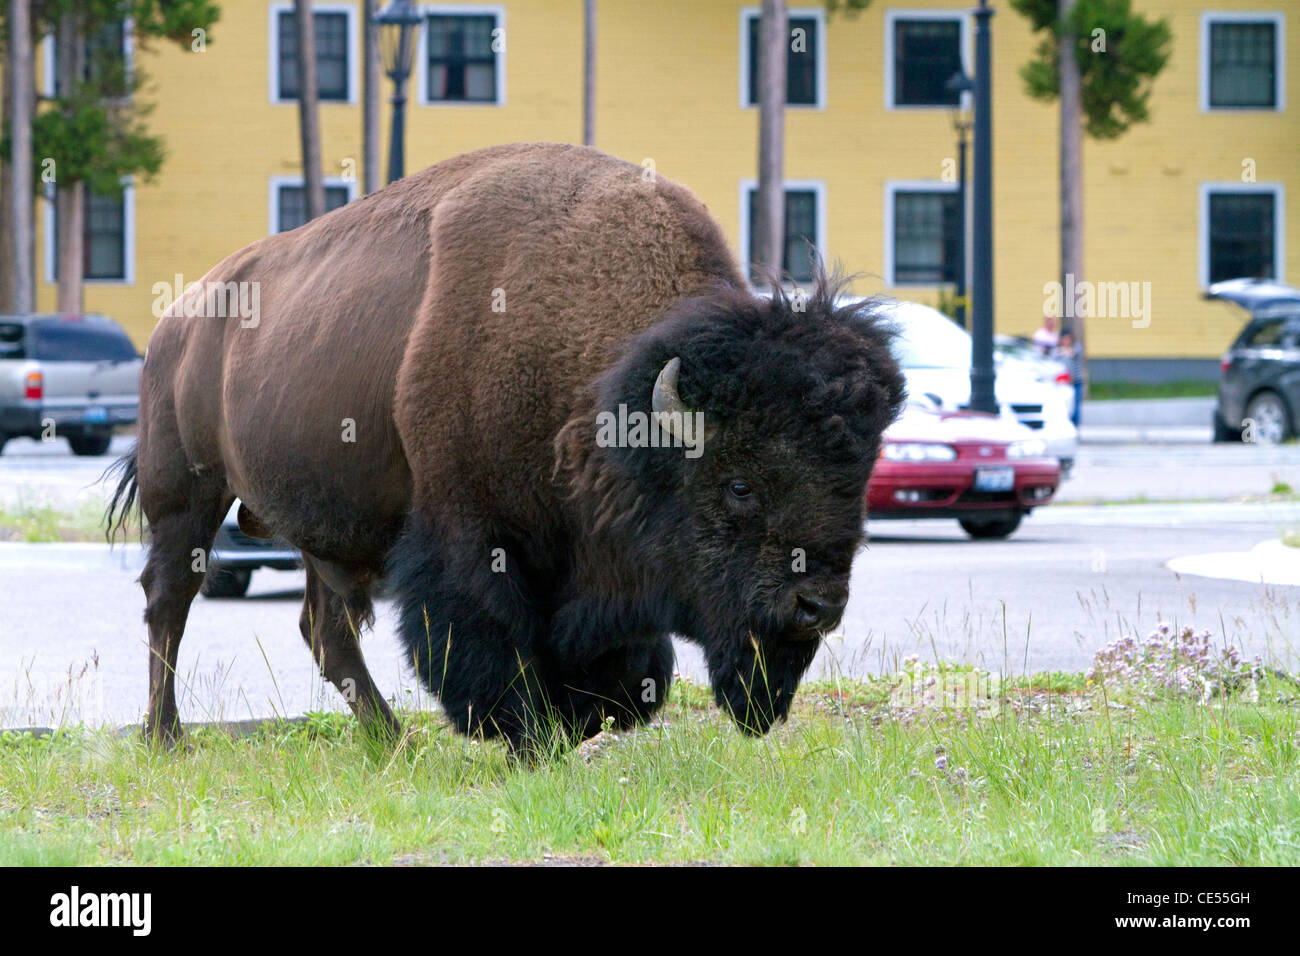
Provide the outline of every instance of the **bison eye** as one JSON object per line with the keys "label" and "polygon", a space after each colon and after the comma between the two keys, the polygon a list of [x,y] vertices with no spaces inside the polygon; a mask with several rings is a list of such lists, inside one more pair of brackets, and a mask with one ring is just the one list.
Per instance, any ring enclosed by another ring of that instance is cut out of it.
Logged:
{"label": "bison eye", "polygon": [[738,499],[744,499],[749,497],[752,493],[752,489],[748,483],[739,479],[734,479],[728,482],[728,490],[732,496]]}

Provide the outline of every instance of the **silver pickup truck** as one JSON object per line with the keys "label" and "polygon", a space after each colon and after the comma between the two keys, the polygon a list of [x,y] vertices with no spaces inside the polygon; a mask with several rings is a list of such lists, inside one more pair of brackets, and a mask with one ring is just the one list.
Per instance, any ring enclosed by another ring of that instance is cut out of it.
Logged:
{"label": "silver pickup truck", "polygon": [[71,316],[36,314],[20,316],[0,315],[0,450],[9,438],[25,436],[40,440],[67,439],[76,455],[104,455],[108,450],[114,427],[134,423],[138,418],[140,373],[143,362],[125,331],[110,318],[92,314]]}

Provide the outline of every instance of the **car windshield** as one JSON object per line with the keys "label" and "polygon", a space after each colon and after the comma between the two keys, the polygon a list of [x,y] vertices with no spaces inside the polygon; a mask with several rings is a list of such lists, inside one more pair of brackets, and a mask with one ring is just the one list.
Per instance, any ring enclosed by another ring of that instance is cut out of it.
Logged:
{"label": "car windshield", "polygon": [[995,350],[1000,352],[1009,357],[1027,361],[1037,361],[1043,357],[1042,352],[1032,344],[1019,340],[995,342]]}
{"label": "car windshield", "polygon": [[40,319],[32,322],[29,331],[32,358],[53,361],[127,361],[138,358],[134,346],[121,329],[106,321],[65,320],[61,319]]}
{"label": "car windshield", "polygon": [[903,369],[948,368],[969,369],[971,362],[971,340],[969,334],[941,313],[927,307],[909,303],[904,303],[890,311],[890,317],[898,333],[893,345],[895,355]]}

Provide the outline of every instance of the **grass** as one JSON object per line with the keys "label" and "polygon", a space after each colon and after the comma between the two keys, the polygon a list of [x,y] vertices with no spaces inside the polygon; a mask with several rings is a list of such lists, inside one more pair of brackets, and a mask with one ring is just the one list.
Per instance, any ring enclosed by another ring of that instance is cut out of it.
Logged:
{"label": "grass", "polygon": [[655,724],[634,733],[601,736],[538,770],[511,768],[501,745],[460,739],[429,712],[405,713],[408,738],[394,754],[368,749],[350,715],[316,714],[303,723],[271,723],[251,736],[235,737],[204,727],[191,732],[188,747],[169,753],[153,751],[131,736],[75,728],[48,736],[0,735],[0,865],[126,864],[409,864],[471,862],[818,864],[1300,864],[1300,722],[1294,683],[1266,681],[1253,694],[1199,701],[1180,696],[1140,700],[1066,672],[1018,679],[952,707],[913,692],[923,675],[941,673],[940,687],[988,672],[910,664],[891,678],[809,684],[800,692],[790,722],[760,741],[745,739],[710,705],[708,689],[679,681]]}
{"label": "grass", "polygon": [[1195,397],[1213,397],[1217,395],[1217,382],[1201,380],[1185,380],[1154,383],[1143,383],[1118,381],[1108,382],[1092,382],[1089,386],[1089,399],[1096,400],[1149,399]]}
{"label": "grass", "polygon": [[[59,507],[46,503],[33,503],[21,499],[13,505],[0,505],[0,541],[38,543],[104,540],[103,522],[104,506],[99,500],[83,499],[73,504]],[[135,533],[133,526],[130,534]]]}

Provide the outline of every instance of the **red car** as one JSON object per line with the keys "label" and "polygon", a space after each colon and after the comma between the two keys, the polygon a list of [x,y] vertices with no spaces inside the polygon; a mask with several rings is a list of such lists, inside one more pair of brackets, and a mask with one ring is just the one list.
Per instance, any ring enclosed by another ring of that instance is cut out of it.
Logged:
{"label": "red car", "polygon": [[1006,538],[1016,530],[1023,516],[1036,507],[1050,502],[1061,481],[1061,469],[1058,460],[1047,455],[1046,445],[1032,430],[1014,420],[976,412],[937,410],[911,402],[896,422],[886,430],[880,456],[866,491],[870,519],[901,518],[955,518],[973,539]]}

